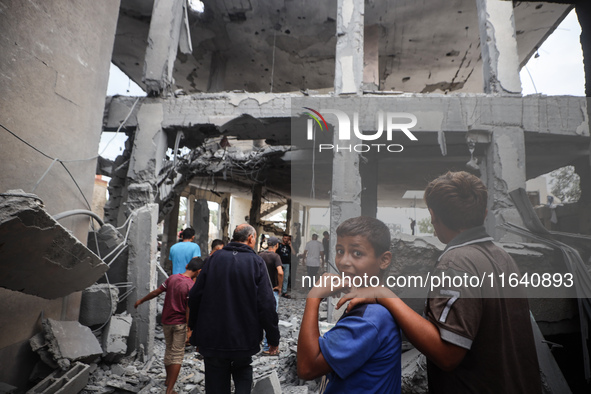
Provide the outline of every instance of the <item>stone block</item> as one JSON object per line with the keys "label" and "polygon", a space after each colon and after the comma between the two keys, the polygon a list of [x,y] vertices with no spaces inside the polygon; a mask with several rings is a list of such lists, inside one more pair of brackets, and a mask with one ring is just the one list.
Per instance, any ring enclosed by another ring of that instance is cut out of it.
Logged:
{"label": "stone block", "polygon": [[27,394],[35,394],[39,393],[48,394],[67,394],[80,392],[86,385],[89,379],[89,366],[80,362],[76,362],[68,371],[56,370],[27,392]]}
{"label": "stone block", "polygon": [[42,323],[45,337],[48,342],[48,349],[52,354],[54,358],[63,369],[67,369],[70,363],[76,361],[92,361],[103,354],[102,349],[98,341],[89,328],[74,321],[58,321],[51,319],[44,319]]}
{"label": "stone block", "polygon": [[79,320],[80,323],[86,326],[101,325],[108,321],[113,313],[115,313],[119,298],[119,289],[115,286],[104,284],[94,284],[83,291],[81,300]]}
{"label": "stone block", "polygon": [[272,373],[254,382],[254,386],[251,392],[253,394],[281,394],[282,392],[278,376],[276,371],[273,371]]}
{"label": "stone block", "polygon": [[126,354],[127,350],[127,339],[129,335],[132,323],[132,316],[125,314],[123,315],[116,315],[112,316],[109,323],[105,328],[102,335],[103,357],[106,361],[112,362],[116,362]]}
{"label": "stone block", "polygon": [[109,267],[67,230],[52,218],[43,207],[43,203],[35,195],[27,195],[21,190],[10,190],[0,197],[0,245],[3,245],[0,257],[0,287],[49,299],[59,298],[84,289],[94,283]]}

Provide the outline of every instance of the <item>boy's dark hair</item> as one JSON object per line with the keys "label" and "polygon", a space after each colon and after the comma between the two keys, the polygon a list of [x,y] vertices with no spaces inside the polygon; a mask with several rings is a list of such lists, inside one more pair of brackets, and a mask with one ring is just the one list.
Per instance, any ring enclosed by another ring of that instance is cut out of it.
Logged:
{"label": "boy's dark hair", "polygon": [[200,270],[204,265],[204,260],[203,260],[199,257],[193,257],[187,265],[185,270],[189,270],[194,272]]}
{"label": "boy's dark hair", "polygon": [[328,231],[324,231],[323,233],[323,237],[325,235],[329,235],[329,232]]}
{"label": "boy's dark hair", "polygon": [[483,225],[486,214],[487,200],[488,195],[486,186],[479,178],[467,172],[462,171],[458,172],[448,172],[429,183],[425,191],[424,198],[427,205],[446,227],[455,231],[467,229]]}
{"label": "boy's dark hair", "polygon": [[377,257],[390,250],[390,232],[388,227],[381,221],[370,217],[361,216],[349,219],[340,224],[336,230],[337,236],[341,237],[346,236],[364,236],[369,241],[373,248],[375,256]]}
{"label": "boy's dark hair", "polygon": [[220,239],[215,239],[212,241],[211,248],[212,250],[218,246],[221,245],[221,246],[225,246],[224,241]]}
{"label": "boy's dark hair", "polygon": [[191,239],[196,233],[194,229],[192,228],[185,228],[187,229],[183,230],[182,235],[183,240],[186,239]]}

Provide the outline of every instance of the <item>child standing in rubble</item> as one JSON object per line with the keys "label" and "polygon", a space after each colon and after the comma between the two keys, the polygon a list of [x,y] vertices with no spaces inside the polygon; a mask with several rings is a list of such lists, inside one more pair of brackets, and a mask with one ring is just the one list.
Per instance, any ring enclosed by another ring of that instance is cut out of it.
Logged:
{"label": "child standing in rubble", "polygon": [[188,330],[187,323],[189,314],[189,310],[187,306],[189,292],[204,263],[199,257],[194,257],[186,266],[186,271],[181,274],[176,274],[171,276],[157,289],[151,292],[141,299],[137,300],[134,306],[136,308],[143,303],[154,298],[158,297],[161,293],[166,292],[162,315],[162,323],[166,346],[164,360],[166,375],[165,386],[167,387],[166,394],[176,393],[173,390],[181,368],[184,357],[185,347],[185,343],[188,337]]}
{"label": "child standing in rubble", "polygon": [[356,217],[345,221],[336,230],[337,236],[335,262],[342,276],[325,274],[309,293],[307,298],[298,341],[297,370],[301,379],[311,380],[328,374],[328,383],[324,393],[401,393],[401,343],[400,330],[388,310],[379,305],[361,305],[348,311],[331,330],[320,336],[318,321],[319,306],[322,299],[349,285],[342,282],[356,283],[363,278],[370,278],[371,285],[379,285],[384,272],[391,262],[390,241],[389,229],[384,223],[376,219],[367,217]]}

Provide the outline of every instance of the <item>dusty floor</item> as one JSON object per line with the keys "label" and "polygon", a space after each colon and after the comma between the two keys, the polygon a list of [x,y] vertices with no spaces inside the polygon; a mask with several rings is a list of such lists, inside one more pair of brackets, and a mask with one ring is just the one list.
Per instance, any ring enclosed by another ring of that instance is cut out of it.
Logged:
{"label": "dusty floor", "polygon": [[[93,371],[88,384],[82,392],[86,394],[139,392],[143,394],[164,392],[165,388],[164,384],[165,376],[163,361],[165,346],[161,326],[157,325],[155,338],[154,355],[145,360],[137,352],[115,364],[102,363],[93,367]],[[279,311],[281,339],[280,344],[280,355],[276,357],[263,356],[261,352],[253,357],[253,377],[255,381],[275,371],[277,372],[283,393],[317,393],[318,381],[305,382],[298,379],[296,373],[296,363],[297,337],[305,303],[305,299],[292,299],[280,298]],[[175,389],[179,394],[196,393],[204,393],[204,365],[200,355],[196,353],[193,346],[186,346],[184,362]],[[162,296],[158,302],[163,303]]]}

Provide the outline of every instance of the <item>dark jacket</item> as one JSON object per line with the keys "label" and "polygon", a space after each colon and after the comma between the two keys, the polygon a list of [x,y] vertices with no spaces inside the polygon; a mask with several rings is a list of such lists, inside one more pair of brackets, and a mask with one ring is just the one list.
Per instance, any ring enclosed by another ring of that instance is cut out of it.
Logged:
{"label": "dark jacket", "polygon": [[252,248],[242,243],[232,242],[212,255],[204,266],[189,294],[190,319],[189,324],[193,331],[191,343],[199,347],[199,352],[206,357],[216,357],[237,358],[250,356],[259,352],[264,328],[269,344],[276,347],[279,343],[278,315],[275,310],[275,300],[265,264],[262,258],[255,253]]}

